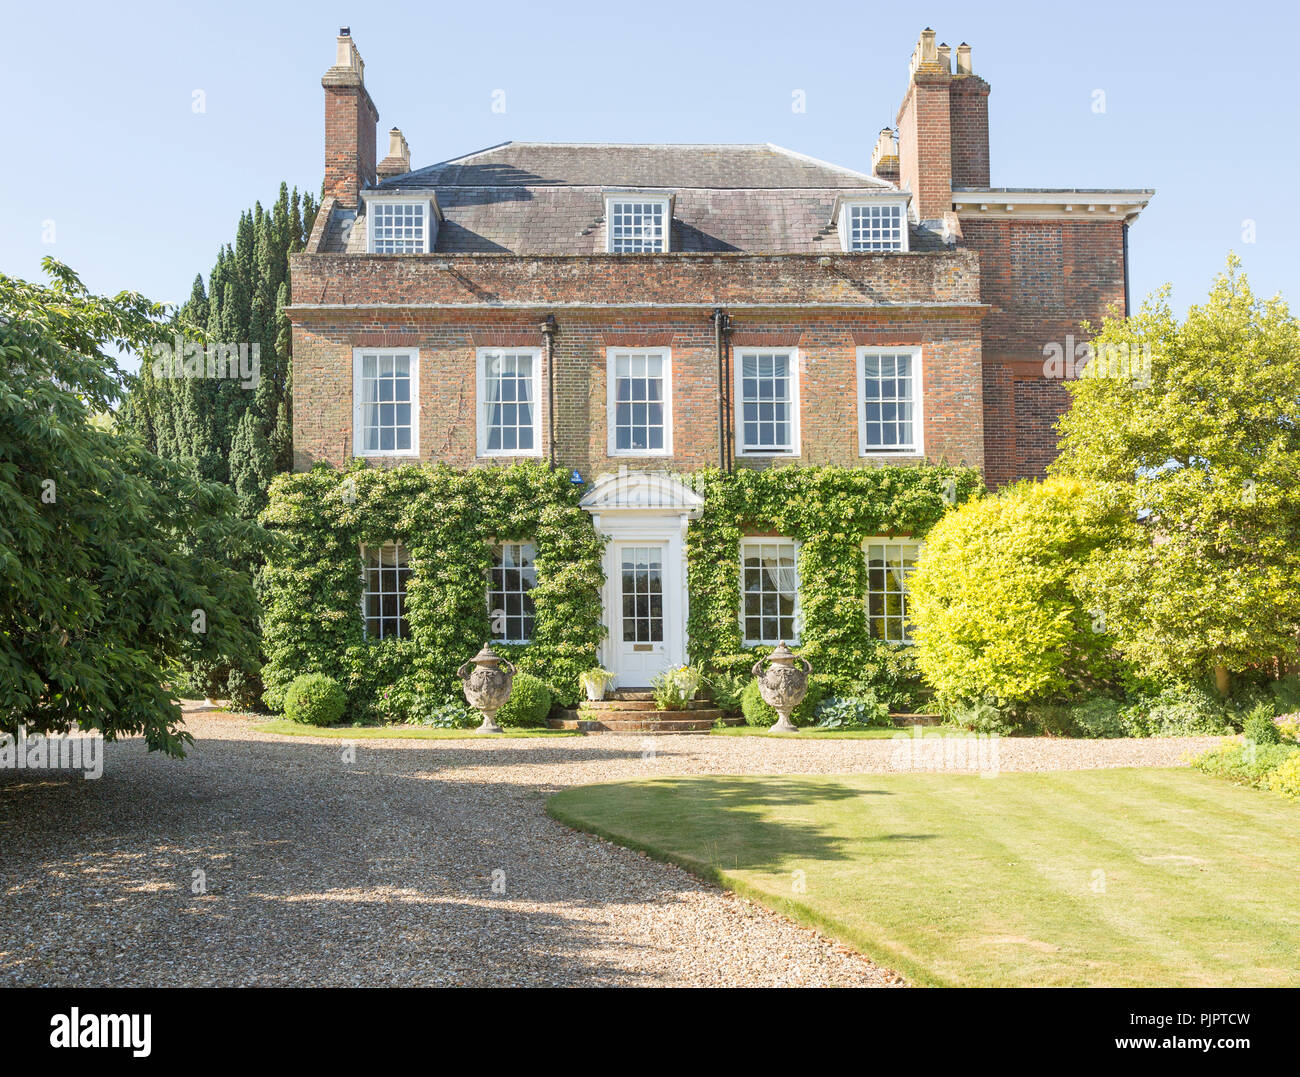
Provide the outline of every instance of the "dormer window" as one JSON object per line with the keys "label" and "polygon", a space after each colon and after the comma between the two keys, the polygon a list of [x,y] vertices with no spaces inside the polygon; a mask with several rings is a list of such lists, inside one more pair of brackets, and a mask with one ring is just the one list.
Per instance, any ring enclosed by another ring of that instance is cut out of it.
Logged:
{"label": "dormer window", "polygon": [[838,227],[842,249],[846,252],[903,251],[908,249],[908,224],[906,210],[906,194],[889,197],[881,196],[859,200],[845,199],[838,205]]}
{"label": "dormer window", "polygon": [[606,194],[607,253],[662,253],[668,250],[671,231],[671,198],[666,195],[650,195],[633,192]]}
{"label": "dormer window", "polygon": [[378,254],[419,254],[432,252],[437,232],[437,213],[429,197],[381,198],[371,196],[366,198],[368,219],[368,252]]}

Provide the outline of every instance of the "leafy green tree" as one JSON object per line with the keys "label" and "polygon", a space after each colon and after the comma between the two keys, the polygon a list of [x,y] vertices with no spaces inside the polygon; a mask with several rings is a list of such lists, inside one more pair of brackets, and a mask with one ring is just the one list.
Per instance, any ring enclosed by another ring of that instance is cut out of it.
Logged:
{"label": "leafy green tree", "polygon": [[140,732],[151,749],[180,755],[190,735],[179,729],[180,711],[167,684],[166,670],[177,660],[241,664],[256,647],[256,604],[249,575],[236,566],[256,556],[265,535],[258,526],[235,515],[232,493],[145,449],[134,433],[104,419],[124,393],[126,377],[104,350],[124,347],[150,360],[151,346],[171,341],[172,329],[158,320],[164,309],[130,292],[111,299],[92,296],[70,269],[46,259],[51,284],[39,285],[0,275],[0,732],[61,733],[77,728],[101,730],[107,739]]}
{"label": "leafy green tree", "polygon": [[1042,483],[1024,481],[1005,488],[996,495],[967,503],[947,515],[930,531],[909,584],[908,610],[913,622],[918,665],[944,708],[985,699],[1008,709],[1098,686],[1117,675],[1112,640],[1073,588],[1073,579],[1083,561],[1122,532],[1123,522],[1113,509],[1094,500],[1088,487],[1079,480],[1055,478]]}
{"label": "leafy green tree", "polygon": [[1300,466],[1300,327],[1282,299],[1256,299],[1235,257],[1231,256],[1205,303],[1191,308],[1181,324],[1170,309],[1168,287],[1151,296],[1129,320],[1106,320],[1094,343],[1093,375],[1069,383],[1073,404],[1060,423],[1063,451],[1053,470],[1102,486],[1105,498],[1130,521],[1125,540],[1097,552],[1081,575],[1081,584],[1132,661],[1153,672],[1188,679],[1215,675],[1221,692],[1228,691],[1230,674],[1277,659],[1294,661],[1300,630],[1300,506],[1295,495]]}

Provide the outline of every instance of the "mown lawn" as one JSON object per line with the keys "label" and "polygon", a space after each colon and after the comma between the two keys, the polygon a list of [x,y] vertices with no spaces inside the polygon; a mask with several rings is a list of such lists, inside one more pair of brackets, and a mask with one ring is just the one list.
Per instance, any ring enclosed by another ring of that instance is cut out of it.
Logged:
{"label": "mown lawn", "polygon": [[921,985],[1084,986],[1300,985],[1300,840],[1300,805],[1183,769],[1115,769],[1034,774],[738,777],[681,777],[595,785],[560,791],[547,804],[554,818],[674,862],[825,931]]}
{"label": "mown lawn", "polygon": [[308,736],[357,740],[366,739],[420,739],[424,740],[522,738],[579,736],[578,732],[541,728],[520,728],[506,729],[500,734],[483,735],[469,729],[449,729],[426,727],[366,726],[317,727],[280,719],[256,724],[253,729],[258,732],[296,736]]}

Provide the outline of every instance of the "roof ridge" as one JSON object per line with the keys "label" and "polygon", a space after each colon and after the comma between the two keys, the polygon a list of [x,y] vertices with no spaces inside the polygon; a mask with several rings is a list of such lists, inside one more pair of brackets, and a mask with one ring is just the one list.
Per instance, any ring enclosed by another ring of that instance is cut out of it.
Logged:
{"label": "roof ridge", "polygon": [[840,165],[768,142],[766,146],[775,152],[803,161],[836,171],[870,180],[872,185],[889,186],[895,186],[889,182],[867,173]]}
{"label": "roof ridge", "polygon": [[735,143],[714,141],[706,142],[615,142],[597,141],[593,142],[575,141],[530,141],[512,140],[509,144],[522,146],[595,148],[673,148],[682,147],[697,148],[713,146],[732,149],[737,148],[772,148],[772,144],[765,142],[739,142]]}

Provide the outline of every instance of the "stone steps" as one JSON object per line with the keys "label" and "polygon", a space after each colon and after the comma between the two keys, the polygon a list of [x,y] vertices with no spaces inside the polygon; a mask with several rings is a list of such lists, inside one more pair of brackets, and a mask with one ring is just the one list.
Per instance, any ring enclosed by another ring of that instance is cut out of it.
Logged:
{"label": "stone steps", "polygon": [[731,725],[744,723],[740,716],[728,717],[721,709],[708,708],[683,711],[659,711],[655,710],[631,711],[609,710],[600,711],[574,710],[562,710],[559,717],[548,719],[549,728],[597,732],[650,734],[705,733],[718,721]]}
{"label": "stone steps", "polygon": [[597,701],[581,700],[578,706],[579,710],[591,712],[650,712],[660,714],[677,713],[713,709],[712,701],[698,699],[692,700],[683,711],[676,712],[658,711],[652,697],[648,699],[608,699]]}

